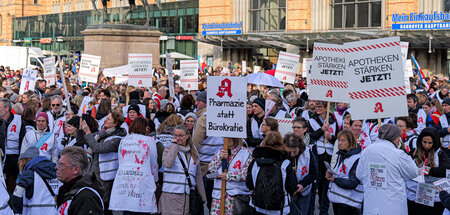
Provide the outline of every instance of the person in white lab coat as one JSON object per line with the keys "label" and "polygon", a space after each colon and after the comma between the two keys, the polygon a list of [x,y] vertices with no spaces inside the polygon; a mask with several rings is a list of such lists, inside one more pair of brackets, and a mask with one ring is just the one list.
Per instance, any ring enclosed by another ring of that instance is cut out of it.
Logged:
{"label": "person in white lab coat", "polygon": [[392,124],[386,124],[380,127],[378,136],[379,140],[373,144],[369,145],[362,153],[357,169],[356,176],[362,183],[364,187],[364,202],[363,211],[364,215],[388,215],[392,214],[401,215],[408,215],[407,204],[407,200],[405,184],[405,180],[414,178],[418,176],[419,171],[413,160],[403,150],[399,149],[400,143],[400,129],[396,126]]}

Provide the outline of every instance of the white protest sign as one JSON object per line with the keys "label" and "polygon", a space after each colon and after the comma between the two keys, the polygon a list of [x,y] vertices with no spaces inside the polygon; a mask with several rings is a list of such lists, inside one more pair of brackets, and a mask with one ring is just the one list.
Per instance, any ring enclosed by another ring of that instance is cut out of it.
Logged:
{"label": "white protest sign", "polygon": [[247,69],[246,61],[242,61],[242,72],[246,73]]}
{"label": "white protest sign", "polygon": [[240,138],[246,138],[246,100],[247,94],[246,90],[247,86],[247,77],[237,77],[215,76],[209,76],[207,80],[208,91],[207,92],[207,121],[206,125],[207,133],[206,131],[207,136]]}
{"label": "white protest sign", "polygon": [[297,74],[300,55],[280,51],[277,63],[277,65],[275,73],[275,77],[279,80],[287,83],[294,84],[296,75]]}
{"label": "white protest sign", "polygon": [[407,72],[407,76],[409,77],[413,77],[414,75],[412,66],[412,62],[411,59],[407,59],[406,62],[405,69]]}
{"label": "white protest sign", "polygon": [[44,78],[47,82],[47,86],[54,85],[55,85],[56,81],[56,72],[55,61],[55,57],[44,58]]}
{"label": "white protest sign", "polygon": [[36,79],[38,71],[37,70],[25,69],[23,72],[23,74],[20,86],[19,95],[22,95],[29,90],[34,91],[35,87]]}
{"label": "white protest sign", "polygon": [[180,87],[184,88],[184,90],[198,90],[198,61],[196,60],[181,60],[180,63],[181,76],[180,77]]}
{"label": "white protest sign", "polygon": [[348,80],[345,76],[346,64],[345,51],[342,45],[319,43],[314,43],[313,59],[311,72],[308,77],[309,87],[309,99],[335,102],[341,102],[348,103],[349,99],[348,92]]}
{"label": "white protest sign", "polygon": [[253,74],[254,73],[260,73],[258,72],[262,69],[261,68],[260,66],[254,66]]}
{"label": "white protest sign", "polygon": [[401,49],[402,59],[404,70],[404,75],[405,89],[408,95],[409,94],[411,93],[409,78],[408,73],[408,72],[406,68],[407,56],[409,44],[409,42],[401,42]]}
{"label": "white protest sign", "polygon": [[276,103],[274,101],[267,99],[265,101],[265,117],[263,118],[267,118],[269,116],[272,109],[275,105]]}
{"label": "white protest sign", "polygon": [[403,70],[401,51],[399,37],[391,37],[382,39],[368,40],[343,44],[347,53],[346,64],[347,69],[345,73],[346,78],[349,82],[349,87],[350,105],[352,108],[352,119],[357,120],[404,116],[408,116]]}
{"label": "white protest sign", "polygon": [[402,58],[403,65],[405,65],[407,58],[408,49],[409,45],[409,42],[400,42],[401,46],[401,50]]}
{"label": "white protest sign", "polygon": [[278,123],[278,130],[283,138],[287,133],[292,133],[293,131],[292,127],[293,125],[292,120],[294,119],[284,118],[274,118]]}
{"label": "white protest sign", "polygon": [[386,169],[386,165],[382,164],[369,163],[370,179],[369,186],[372,187],[377,188],[381,188],[386,189],[387,187],[387,180],[386,182],[387,176]]}
{"label": "white protest sign", "polygon": [[174,86],[173,73],[173,65],[172,60],[170,54],[167,53],[166,56],[166,65],[168,73],[168,79],[169,89],[169,93],[171,98],[175,98]]}
{"label": "white protest sign", "polygon": [[434,186],[430,184],[424,183],[418,183],[418,185],[416,193],[416,197],[415,202],[421,204],[426,205],[432,207],[434,206],[434,199],[436,190]]}
{"label": "white protest sign", "polygon": [[303,58],[302,69],[302,77],[305,78],[311,73],[312,61],[314,59],[310,58]]}
{"label": "white protest sign", "polygon": [[448,192],[450,191],[450,184],[448,179],[447,178],[443,178],[443,179],[438,180],[432,183],[437,187],[439,187],[439,188]]}
{"label": "white protest sign", "polygon": [[131,69],[128,76],[129,76],[128,85],[136,87],[152,87],[152,54],[128,54],[128,63],[131,67]]}
{"label": "white protest sign", "polygon": [[101,56],[98,56],[86,54],[82,54],[81,57],[80,67],[79,74],[81,81],[84,81],[93,83],[97,83],[98,79],[99,70],[100,66]]}
{"label": "white protest sign", "polygon": [[116,74],[115,76],[115,80],[114,84],[124,84],[128,83],[128,78],[129,80],[128,76],[125,76],[120,74]]}
{"label": "white protest sign", "polygon": [[80,117],[82,114],[86,114],[86,111],[88,111],[88,107],[89,103],[90,102],[94,99],[93,98],[88,96],[84,96],[84,97],[81,104],[79,109],[78,114]]}

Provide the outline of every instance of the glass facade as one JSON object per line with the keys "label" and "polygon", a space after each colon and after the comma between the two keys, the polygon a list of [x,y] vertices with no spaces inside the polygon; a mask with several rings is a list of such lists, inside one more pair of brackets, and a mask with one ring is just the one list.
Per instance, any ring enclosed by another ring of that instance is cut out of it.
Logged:
{"label": "glass facade", "polygon": [[381,0],[331,0],[331,20],[332,18],[331,28],[338,29],[365,28],[381,27],[381,7],[382,3]]}
{"label": "glass facade", "polygon": [[[70,53],[84,51],[84,46],[83,37],[80,32],[84,30],[88,25],[99,24],[103,23],[103,15],[97,15],[93,10],[81,11],[34,16],[13,18],[13,40],[22,40],[26,37],[33,38],[32,46],[51,51],[57,54],[65,55],[69,55]],[[167,36],[194,35],[198,32],[198,0],[166,3],[162,4],[161,10],[155,5],[150,5],[150,25],[155,26]],[[193,41],[178,41],[173,37],[175,45],[173,50],[161,49],[161,53],[175,51],[196,58],[197,54],[197,43]],[[137,9],[129,15],[129,24],[143,25],[146,21],[146,14],[144,6],[137,6]],[[129,7],[124,8],[116,8],[108,9],[110,23],[119,24],[124,18],[124,14],[128,11]],[[39,43],[40,38],[52,38],[52,42],[47,44]],[[21,42],[16,42],[15,45],[22,46],[26,46]]]}
{"label": "glass facade", "polygon": [[284,31],[286,28],[286,0],[250,0],[250,11],[249,9],[250,17],[250,31]]}

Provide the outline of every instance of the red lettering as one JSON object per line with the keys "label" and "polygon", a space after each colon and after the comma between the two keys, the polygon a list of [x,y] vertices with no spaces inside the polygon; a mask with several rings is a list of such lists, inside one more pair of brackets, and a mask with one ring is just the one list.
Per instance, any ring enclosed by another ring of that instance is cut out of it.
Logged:
{"label": "red lettering", "polygon": [[191,86],[192,85],[188,84],[187,88],[191,88]]}
{"label": "red lettering", "polygon": [[29,90],[29,81],[27,81],[24,89],[25,92]]}
{"label": "red lettering", "polygon": [[374,113],[376,113],[381,112],[379,113],[384,112],[382,105],[382,103],[378,102],[375,104]]}
{"label": "red lettering", "polygon": [[218,91],[219,91],[216,95],[220,97],[221,99],[225,94],[226,92],[228,96],[228,97],[232,98],[231,87],[231,81],[227,78],[221,81],[221,86],[218,87]]}
{"label": "red lettering", "polygon": [[16,129],[16,125],[12,125],[10,131],[11,132],[17,132]]}
{"label": "red lettering", "polygon": [[423,117],[419,117],[417,124],[418,123],[424,123]]}
{"label": "red lettering", "polygon": [[303,165],[301,174],[302,176],[308,173],[308,171],[305,165],[304,167]]}
{"label": "red lettering", "polygon": [[49,144],[45,143],[41,146],[40,150],[45,151],[49,150],[48,149],[48,145]]}
{"label": "red lettering", "polygon": [[234,165],[233,167],[234,169],[239,168],[237,169],[241,170],[241,161],[238,160]]}
{"label": "red lettering", "polygon": [[142,85],[142,80],[139,80],[138,84],[141,85]]}
{"label": "red lettering", "polygon": [[326,94],[326,97],[331,97],[332,98],[333,97],[332,92],[332,90],[328,90]]}
{"label": "red lettering", "polygon": [[60,215],[64,215],[65,210],[68,204],[69,203],[65,202],[61,205],[59,212]]}
{"label": "red lettering", "polygon": [[344,172],[342,173],[346,174],[346,166],[347,165],[343,164],[340,170],[340,172]]}
{"label": "red lettering", "polygon": [[333,133],[334,132],[332,127],[329,127],[329,131],[332,135]]}
{"label": "red lettering", "polygon": [[286,80],[286,76],[285,77],[284,75],[283,80]]}

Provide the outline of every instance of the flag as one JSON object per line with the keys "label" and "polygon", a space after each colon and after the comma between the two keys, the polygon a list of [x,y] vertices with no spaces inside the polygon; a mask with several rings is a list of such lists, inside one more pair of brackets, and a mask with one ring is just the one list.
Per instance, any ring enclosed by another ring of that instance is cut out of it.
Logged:
{"label": "flag", "polygon": [[205,61],[201,59],[200,55],[198,53],[198,61],[200,73],[202,74],[207,66],[206,62]]}
{"label": "flag", "polygon": [[425,77],[418,63],[414,57],[412,53],[411,56],[411,58],[413,61],[418,71],[419,76],[420,80],[423,83],[426,88],[427,91],[429,89],[429,87],[425,79]]}

